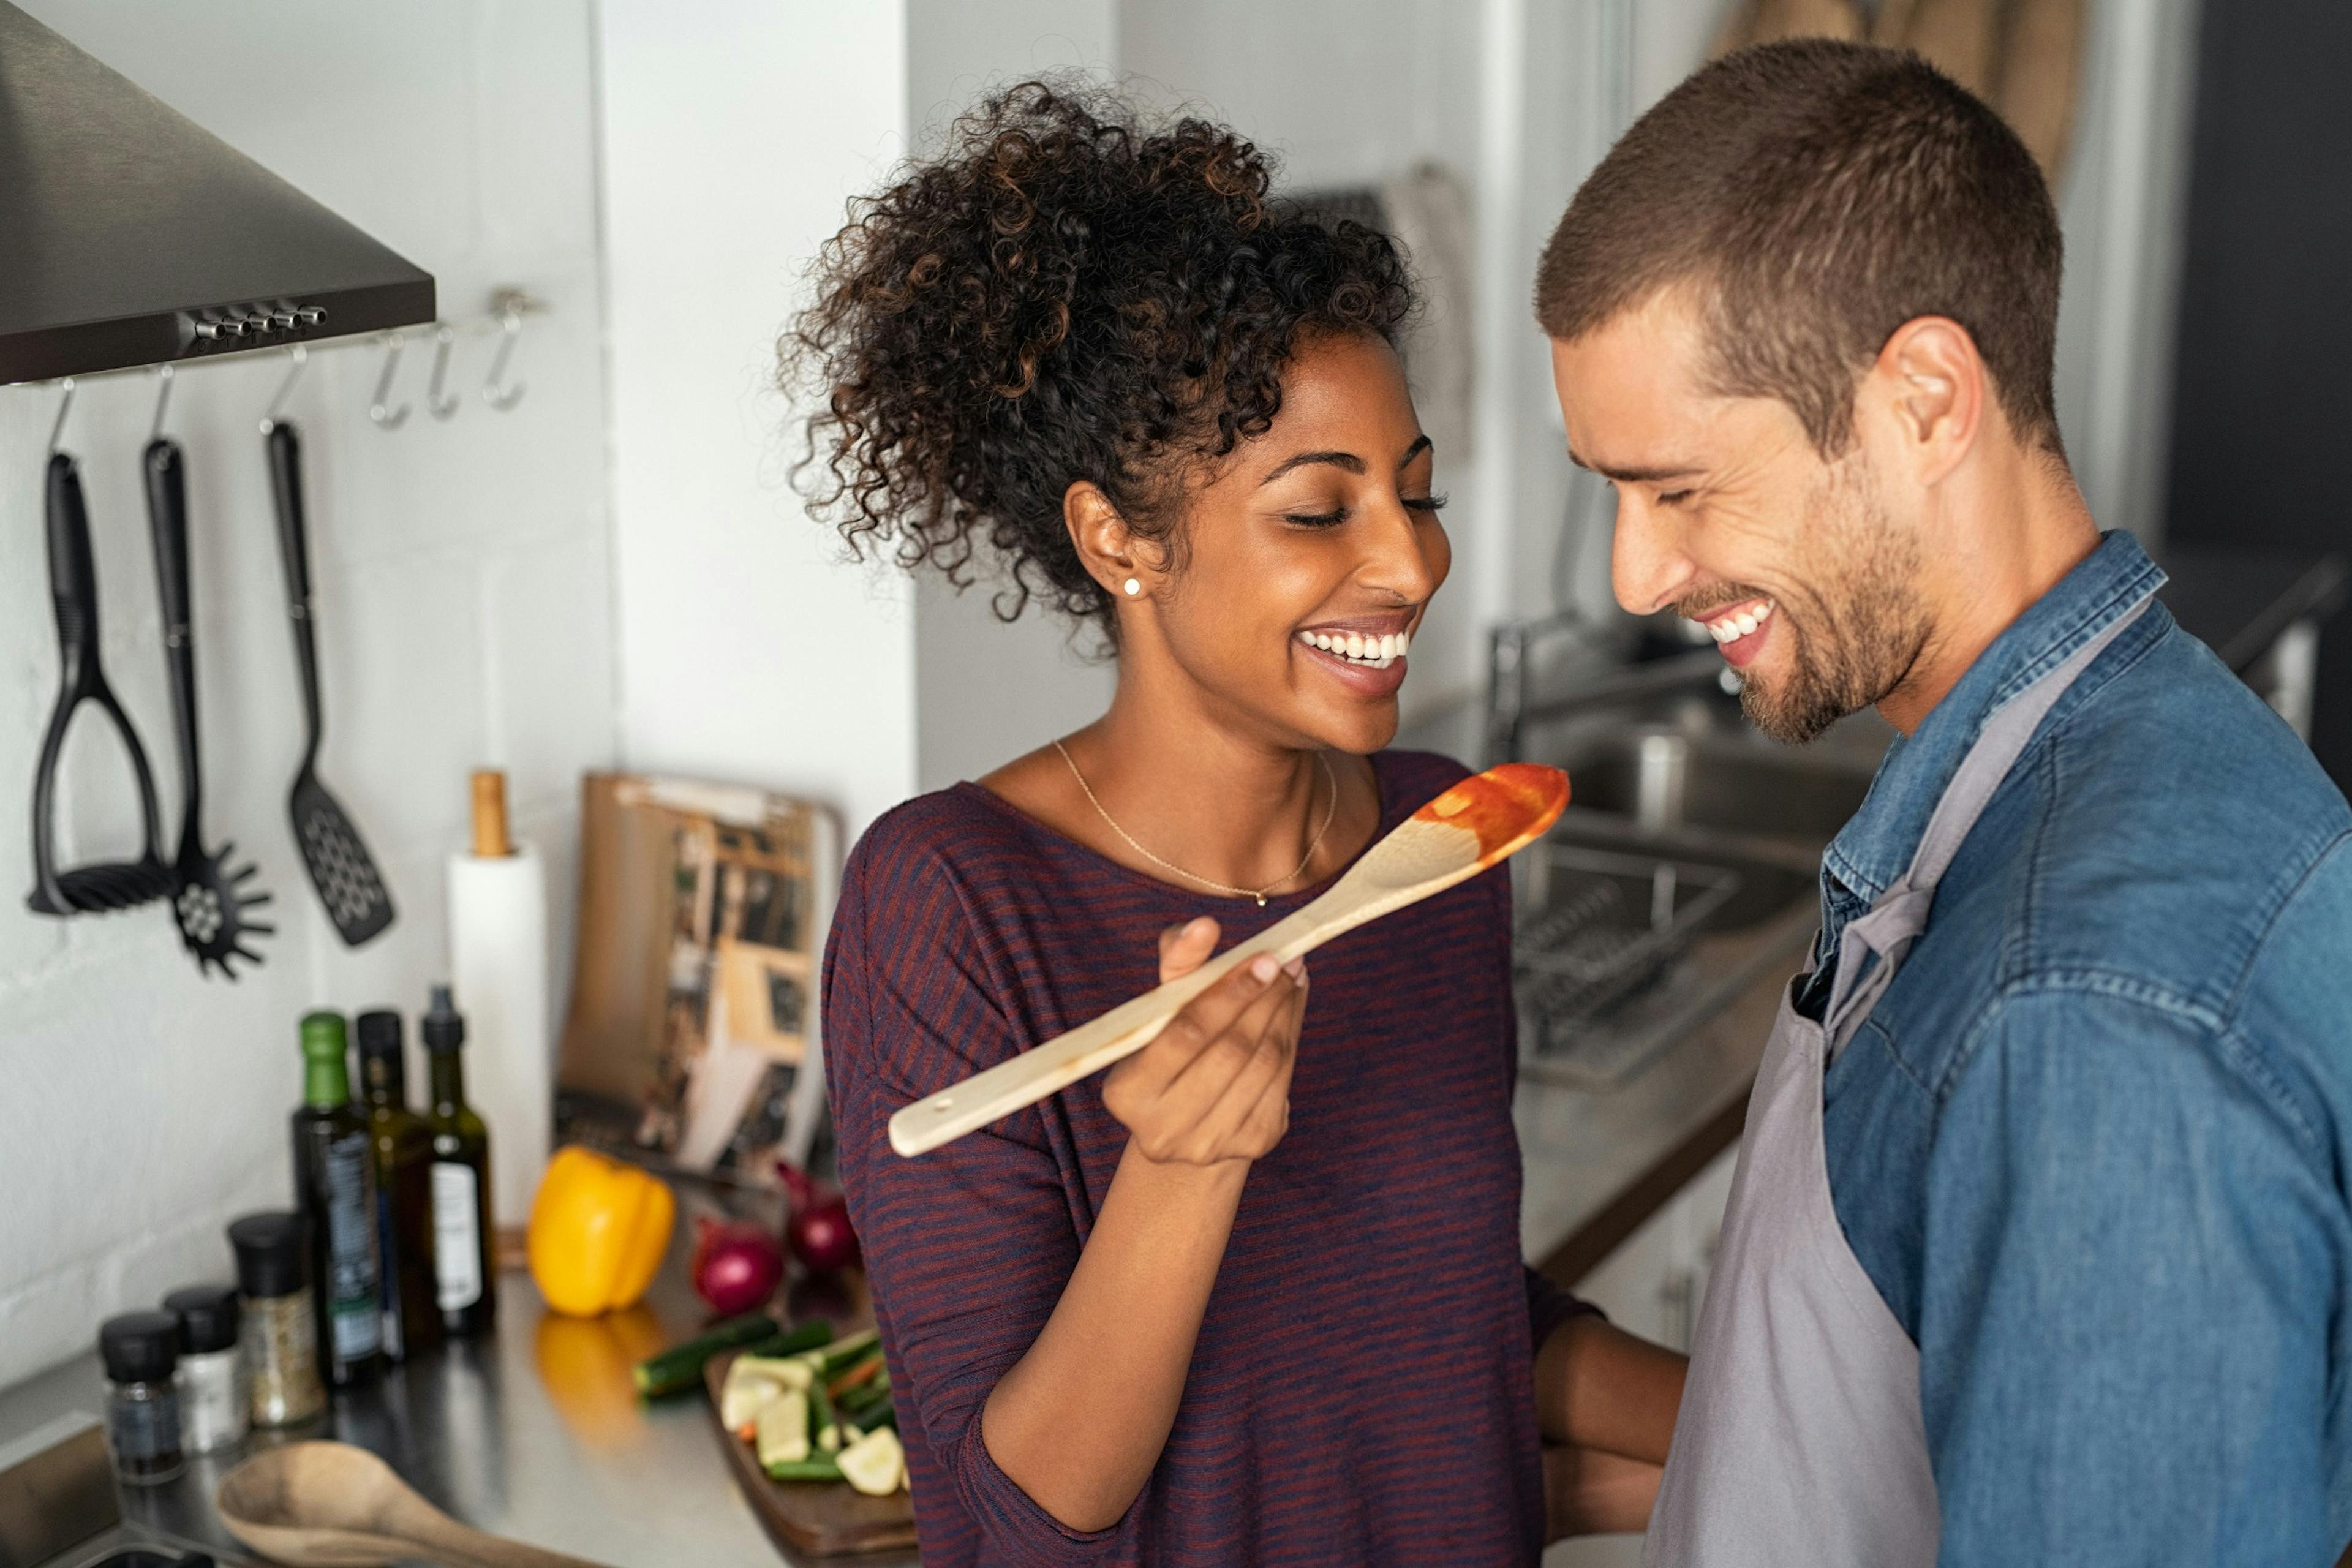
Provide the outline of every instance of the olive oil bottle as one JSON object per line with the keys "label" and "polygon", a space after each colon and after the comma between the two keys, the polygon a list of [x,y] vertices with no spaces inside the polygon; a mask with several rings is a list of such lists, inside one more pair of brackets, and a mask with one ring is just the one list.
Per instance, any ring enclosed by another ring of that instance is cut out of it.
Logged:
{"label": "olive oil bottle", "polygon": [[380,1374],[383,1365],[374,1157],[367,1118],[351,1100],[346,1020],[337,1012],[319,1010],[300,1020],[300,1041],[306,1068],[304,1104],[292,1116],[297,1201],[308,1223],[318,1356],[322,1381],[338,1389],[366,1382]]}
{"label": "olive oil bottle", "polygon": [[446,985],[436,985],[419,1028],[428,1054],[432,1096],[425,1119],[432,1136],[431,1176],[438,1306],[445,1332],[453,1337],[478,1334],[492,1323],[496,1311],[488,1132],[481,1118],[466,1103],[461,1051],[466,1028]]}
{"label": "olive oil bottle", "polygon": [[360,1014],[355,1020],[363,1106],[370,1125],[377,1192],[376,1208],[385,1349],[395,1362],[442,1341],[434,1255],[435,1230],[432,1197],[433,1133],[425,1121],[406,1102],[402,1016],[395,1010],[378,1009]]}

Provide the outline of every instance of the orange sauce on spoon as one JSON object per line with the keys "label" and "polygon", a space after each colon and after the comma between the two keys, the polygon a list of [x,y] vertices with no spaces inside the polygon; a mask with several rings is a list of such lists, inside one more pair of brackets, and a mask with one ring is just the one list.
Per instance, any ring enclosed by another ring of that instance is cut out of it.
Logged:
{"label": "orange sauce on spoon", "polygon": [[1476,834],[1482,861],[1491,860],[1541,833],[1556,820],[1570,800],[1570,779],[1562,770],[1529,763],[1507,763],[1462,780],[1414,813],[1413,820],[1444,823]]}

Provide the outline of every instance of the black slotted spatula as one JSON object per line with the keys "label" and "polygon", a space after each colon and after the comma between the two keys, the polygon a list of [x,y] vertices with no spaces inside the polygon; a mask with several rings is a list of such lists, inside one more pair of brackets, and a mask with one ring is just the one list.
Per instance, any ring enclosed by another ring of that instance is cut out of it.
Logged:
{"label": "black slotted spatula", "polygon": [[302,763],[289,794],[289,810],[295,840],[310,878],[341,938],[349,945],[358,946],[383,931],[395,918],[386,884],[349,816],[318,779],[315,765],[322,736],[321,700],[313,627],[305,515],[299,469],[299,442],[291,423],[273,420],[267,435],[278,534],[306,719],[306,744]]}

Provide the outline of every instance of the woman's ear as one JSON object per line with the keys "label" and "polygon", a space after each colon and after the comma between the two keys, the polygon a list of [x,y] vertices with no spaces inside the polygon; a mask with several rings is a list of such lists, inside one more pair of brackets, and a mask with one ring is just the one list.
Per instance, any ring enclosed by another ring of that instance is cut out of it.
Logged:
{"label": "woman's ear", "polygon": [[1123,518],[1103,491],[1090,480],[1074,481],[1064,493],[1063,509],[1066,528],[1084,568],[1116,600],[1140,597],[1150,586],[1152,574]]}

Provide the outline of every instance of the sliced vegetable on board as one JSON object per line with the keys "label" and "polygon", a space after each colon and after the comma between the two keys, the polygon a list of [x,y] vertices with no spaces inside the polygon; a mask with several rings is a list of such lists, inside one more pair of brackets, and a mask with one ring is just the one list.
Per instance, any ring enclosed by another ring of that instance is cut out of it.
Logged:
{"label": "sliced vegetable on board", "polygon": [[819,1453],[831,1454],[837,1452],[844,1446],[839,1416],[821,1381],[813,1384],[809,1391],[811,1435],[815,1448]]}
{"label": "sliced vegetable on board", "polygon": [[884,1427],[867,1435],[840,1453],[838,1461],[843,1476],[854,1489],[868,1496],[882,1497],[898,1490],[905,1477],[904,1451],[895,1429]]}
{"label": "sliced vegetable on board", "polygon": [[765,1406],[789,1391],[786,1383],[771,1374],[755,1372],[746,1375],[731,1368],[720,1397],[720,1421],[728,1431],[747,1438],[754,1435],[756,1421]]}
{"label": "sliced vegetable on board", "polygon": [[840,1482],[845,1479],[834,1455],[821,1455],[799,1461],[782,1461],[762,1467],[771,1479],[780,1481]]}
{"label": "sliced vegetable on board", "polygon": [[755,1451],[761,1467],[772,1472],[775,1466],[807,1460],[812,1456],[809,1431],[809,1400],[807,1394],[795,1390],[788,1391],[763,1409],[756,1421]]}

